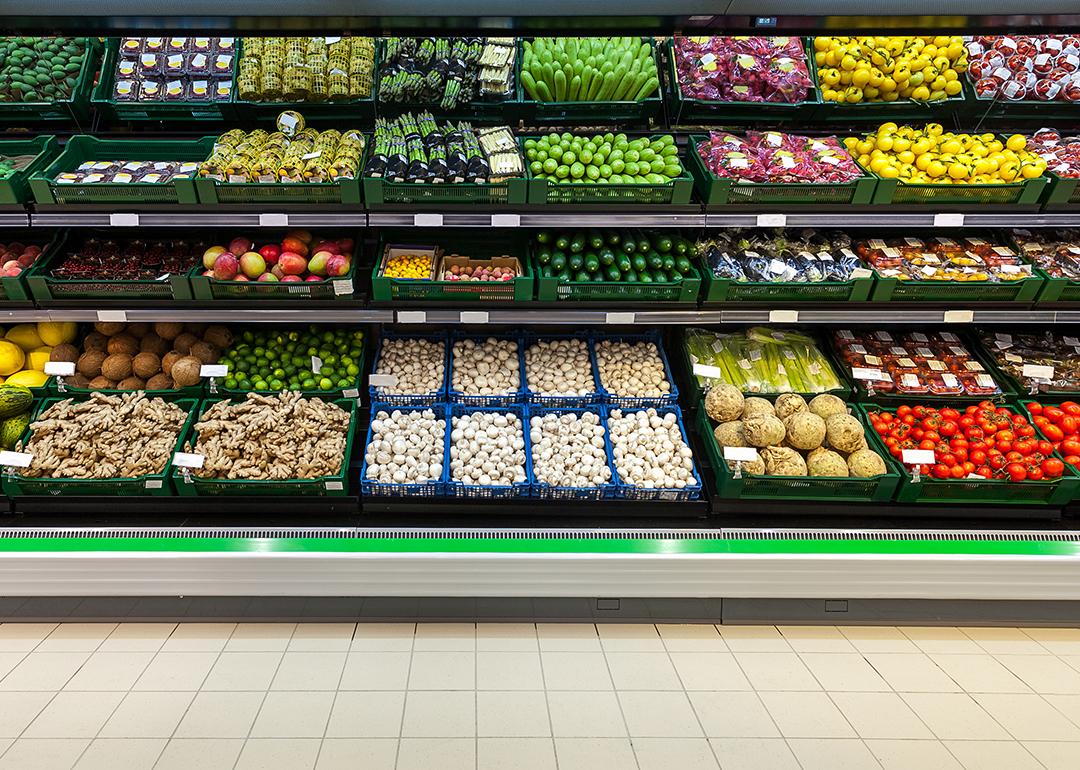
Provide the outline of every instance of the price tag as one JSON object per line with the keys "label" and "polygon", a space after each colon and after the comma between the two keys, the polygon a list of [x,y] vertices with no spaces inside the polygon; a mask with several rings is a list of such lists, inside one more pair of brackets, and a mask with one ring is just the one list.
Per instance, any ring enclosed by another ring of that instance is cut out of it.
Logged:
{"label": "price tag", "polygon": [[756,218],[757,227],[785,227],[787,223],[786,220],[786,214],[758,214]]}
{"label": "price tag", "polygon": [[877,381],[883,381],[887,379],[880,370],[860,367],[854,367],[851,369],[853,378],[862,380]]}
{"label": "price tag", "polygon": [[287,214],[279,213],[263,213],[259,215],[259,225],[262,227],[287,227],[289,223],[289,218]]}
{"label": "price tag", "polygon": [[173,465],[177,467],[200,469],[204,466],[205,456],[201,454],[178,452],[173,455]]}
{"label": "price tag", "polygon": [[421,227],[441,227],[443,224],[443,214],[439,213],[416,213],[414,216],[414,226]]}
{"label": "price tag", "polygon": [[321,358],[313,355],[311,358],[311,371],[315,374],[320,374],[323,363]]}
{"label": "price tag", "polygon": [[108,322],[126,322],[127,318],[126,311],[122,310],[101,310],[97,311],[97,321]]}
{"label": "price tag", "polygon": [[1004,356],[1004,360],[1011,363],[1023,363],[1024,359],[1020,356],[1015,354],[1007,353]]}
{"label": "price tag", "polygon": [[520,214],[491,214],[491,227],[520,227]]}
{"label": "price tag", "polygon": [[614,324],[631,325],[635,323],[636,315],[634,312],[609,312],[605,314],[605,324]]}
{"label": "price tag", "polygon": [[352,279],[333,279],[332,284],[335,295],[351,295],[354,290]]}
{"label": "price tag", "polygon": [[935,227],[963,227],[965,219],[964,214],[956,213],[939,213],[934,215],[934,219],[933,223]]}
{"label": "price tag", "polygon": [[772,323],[794,323],[798,322],[799,312],[796,310],[778,310],[769,310],[769,321]]}
{"label": "price tag", "polygon": [[720,367],[696,363],[692,365],[692,374],[709,379],[722,379],[722,371]]}
{"label": "price tag", "polygon": [[110,226],[127,227],[135,227],[139,226],[139,215],[132,213],[111,213],[109,216],[109,222]]}
{"label": "price tag", "polygon": [[200,368],[200,376],[206,378],[213,378],[226,377],[228,374],[228,366],[219,364],[211,365],[204,364]]}
{"label": "price tag", "polygon": [[489,323],[489,311],[461,311],[459,317],[460,323],[467,324],[485,324]]}
{"label": "price tag", "polygon": [[409,324],[423,324],[427,322],[427,318],[426,311],[397,311],[396,318],[398,323]]}
{"label": "price tag", "polygon": [[973,323],[974,310],[946,310],[943,315],[943,321],[946,323]]}
{"label": "price tag", "polygon": [[1022,376],[1026,378],[1048,380],[1053,380],[1056,369],[1050,365],[1024,364],[1022,368]]}
{"label": "price tag", "polygon": [[144,488],[149,489],[159,489],[163,487],[163,481],[160,479],[147,479],[144,484]]}
{"label": "price tag", "polygon": [[347,388],[342,391],[343,398],[359,398],[359,390],[355,388]]}
{"label": "price tag", "polygon": [[904,449],[902,452],[902,462],[907,465],[931,465],[935,463],[935,455],[934,450]]}
{"label": "price tag", "polygon": [[75,363],[71,362],[57,361],[51,361],[44,364],[44,373],[48,375],[61,376],[73,376],[75,373]]}
{"label": "price tag", "polygon": [[374,387],[393,387],[397,385],[398,381],[398,376],[393,374],[371,374],[369,377],[369,384]]}
{"label": "price tag", "polygon": [[734,461],[751,462],[759,459],[756,449],[749,447],[732,447],[724,446],[723,451],[724,459],[728,461]]}
{"label": "price tag", "polygon": [[33,458],[32,454],[23,452],[7,451],[0,451],[0,466],[11,467],[18,467],[22,468],[29,467]]}
{"label": "price tag", "polygon": [[868,278],[873,276],[872,270],[860,267],[852,270],[849,278],[854,279]]}
{"label": "price tag", "polygon": [[342,481],[333,481],[329,480],[325,482],[325,489],[328,491],[340,491],[344,489]]}

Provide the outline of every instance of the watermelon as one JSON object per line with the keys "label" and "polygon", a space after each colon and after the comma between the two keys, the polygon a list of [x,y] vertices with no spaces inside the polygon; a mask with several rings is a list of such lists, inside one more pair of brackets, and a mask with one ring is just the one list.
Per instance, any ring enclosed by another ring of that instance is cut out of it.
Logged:
{"label": "watermelon", "polygon": [[29,388],[23,386],[2,384],[0,388],[0,418],[7,418],[28,411],[33,401],[33,395]]}

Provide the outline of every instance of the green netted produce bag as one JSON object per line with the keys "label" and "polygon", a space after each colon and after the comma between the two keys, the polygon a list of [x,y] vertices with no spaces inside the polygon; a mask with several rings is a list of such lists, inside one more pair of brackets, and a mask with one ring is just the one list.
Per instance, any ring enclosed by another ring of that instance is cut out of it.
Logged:
{"label": "green netted produce bag", "polygon": [[755,327],[739,332],[723,334],[704,329],[687,329],[686,344],[692,374],[698,386],[705,390],[721,382],[734,385],[746,393],[778,394],[787,393],[820,393],[841,388],[842,384],[829,361],[818,348],[814,338],[798,332],[773,330],[765,327]]}

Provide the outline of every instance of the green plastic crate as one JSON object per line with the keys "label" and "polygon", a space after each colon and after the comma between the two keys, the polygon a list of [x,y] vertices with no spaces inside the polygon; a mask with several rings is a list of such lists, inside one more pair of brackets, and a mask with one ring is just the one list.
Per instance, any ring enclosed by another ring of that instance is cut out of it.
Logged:
{"label": "green plastic crate", "polygon": [[860,414],[854,414],[863,424],[868,443],[883,459],[887,470],[885,474],[868,478],[840,477],[778,476],[756,476],[744,473],[737,479],[723,458],[723,452],[716,442],[711,422],[702,407],[697,414],[697,428],[715,477],[718,497],[729,499],[800,500],[831,502],[886,502],[892,500],[901,477],[888,452]]}
{"label": "green plastic crate", "polygon": [[1048,169],[1045,173],[1051,180],[1048,186],[1048,191],[1044,200],[1044,209],[1049,210],[1067,210],[1080,208],[1080,179],[1062,177]]}
{"label": "green plastic crate", "polygon": [[[657,119],[662,115],[663,105],[660,85],[654,94],[641,101],[589,101],[539,102],[529,97],[521,83],[519,75],[517,86],[517,103],[521,108],[522,117],[529,125],[580,125],[623,124],[636,123],[647,126],[652,119]],[[641,42],[647,42],[651,46],[659,75],[662,66],[654,38],[641,38]],[[517,40],[516,69],[519,74],[522,70],[523,58],[523,38]]]}
{"label": "green plastic crate", "polygon": [[[336,474],[310,479],[267,480],[231,479],[201,479],[195,473],[185,474],[182,469],[172,467],[171,479],[179,496],[325,496],[340,497],[348,494],[347,483],[351,453],[357,424],[357,399],[335,399],[330,402],[344,409],[351,416],[340,468]],[[231,398],[208,398],[201,402],[198,411],[199,419],[215,403],[226,400],[235,402],[245,400],[244,396]],[[189,441],[195,452],[198,436],[195,418],[192,422]]]}
{"label": "green plastic crate", "polygon": [[[1028,481],[1016,482],[1005,479],[941,479],[922,477],[918,484],[912,482],[912,473],[901,463],[897,463],[901,474],[901,480],[897,492],[897,501],[905,503],[954,504],[967,506],[990,505],[1036,505],[1061,506],[1080,496],[1080,477],[1067,462],[1064,475],[1056,481]],[[859,405],[865,423],[869,424],[869,411],[894,411],[890,409],[875,406]],[[1022,414],[1022,410],[1010,404],[1011,408]],[[974,403],[978,399],[973,399],[968,403]]]}
{"label": "green plastic crate", "polygon": [[1010,282],[974,282],[901,280],[895,277],[886,277],[875,271],[875,283],[871,301],[880,302],[890,302],[985,303],[996,302],[1031,303],[1043,288],[1044,280],[1037,272],[1032,277]]}
{"label": "green plastic crate", "polygon": [[709,137],[701,135],[690,135],[686,152],[686,164],[694,178],[694,184],[700,198],[706,205],[706,211],[732,205],[784,205],[793,204],[850,206],[871,204],[878,183],[877,179],[864,173],[862,177],[851,182],[834,184],[796,183],[749,183],[718,177],[707,168],[698,151],[698,145]]}
{"label": "green plastic crate", "polygon": [[[174,492],[169,483],[169,476],[172,463],[172,454],[180,450],[193,422],[199,402],[195,399],[165,397],[165,400],[174,403],[187,412],[187,417],[178,435],[176,443],[162,472],[133,478],[72,479],[35,478],[20,476],[15,468],[4,469],[2,477],[3,492],[9,497],[38,496],[170,496]],[[34,420],[49,406],[66,399],[48,397],[40,401],[34,413]],[[27,441],[33,431],[28,427],[19,440]]]}
{"label": "green plastic crate", "polygon": [[0,205],[19,205],[29,200],[29,178],[36,172],[48,165],[50,161],[59,154],[59,145],[56,136],[40,136],[33,139],[19,140],[0,140],[0,156],[36,155],[35,159],[28,165],[6,177],[0,178]]}
{"label": "green plastic crate", "polygon": [[1042,268],[1035,267],[1035,273],[1043,277],[1044,283],[1042,290],[1035,301],[1036,306],[1053,303],[1076,302],[1080,301],[1080,281],[1074,281],[1064,278],[1052,278]]}
{"label": "green plastic crate", "polygon": [[[67,256],[69,238],[73,237],[72,231],[61,231],[36,263],[25,273],[27,286],[34,300],[45,305],[58,301],[83,300],[102,300],[121,301],[130,299],[191,300],[193,296],[192,288],[187,274],[169,274],[165,280],[115,280],[88,278],[55,278],[49,272]],[[197,261],[198,257],[192,254],[192,260]]]}
{"label": "green plastic crate", "polygon": [[227,300],[352,300],[357,292],[355,281],[358,255],[354,252],[352,264],[347,274],[338,278],[329,278],[316,282],[301,281],[297,282],[225,281],[202,275],[205,269],[201,264],[196,264],[188,275],[194,299],[202,301]]}
{"label": "green plastic crate", "polygon": [[795,283],[744,282],[715,277],[704,264],[701,269],[705,286],[702,304],[741,302],[768,303],[841,302],[864,302],[869,300],[873,290],[874,276],[853,279],[841,282],[830,281]]}
{"label": "green plastic crate", "polygon": [[[528,302],[533,299],[536,277],[521,236],[496,235],[494,230],[484,234],[482,239],[454,234],[451,230],[443,229],[426,244],[414,243],[418,236],[412,231],[381,234],[371,275],[372,299],[379,302],[400,301],[470,302]],[[388,245],[428,249],[436,245],[444,249],[438,260],[449,254],[458,254],[478,259],[486,259],[496,256],[512,256],[518,259],[522,272],[516,279],[504,282],[463,282],[388,278],[382,275],[384,251]]]}
{"label": "green plastic crate", "polygon": [[905,184],[896,179],[878,178],[873,201],[874,205],[962,205],[975,207],[984,206],[1038,206],[1050,179],[1046,175],[1017,183],[999,184]]}
{"label": "green plastic crate", "polygon": [[28,123],[56,123],[83,122],[89,118],[90,95],[98,65],[101,45],[95,38],[84,38],[87,47],[83,62],[76,79],[76,83],[69,98],[61,101],[51,102],[0,102],[0,126],[23,127]]}
{"label": "green plastic crate", "polygon": [[68,140],[61,154],[45,168],[34,173],[30,178],[30,185],[36,203],[45,205],[62,204],[110,204],[125,205],[168,204],[197,204],[194,178],[174,180],[166,184],[133,183],[59,184],[53,180],[57,174],[73,170],[86,160],[118,160],[205,161],[210,154],[217,138],[206,137],[196,140],[99,139],[91,136],[79,135]]}
{"label": "green plastic crate", "polygon": [[[114,95],[116,70],[119,54],[120,38],[108,38],[105,42],[103,59],[98,83],[94,86],[90,100],[96,110],[116,121],[221,121],[229,117],[229,100],[180,101],[131,101],[117,100]],[[229,79],[235,81],[235,59]],[[214,80],[207,75],[207,80]]]}
{"label": "green plastic crate", "polygon": [[200,203],[205,205],[234,204],[324,204],[361,205],[361,188],[359,179],[340,179],[333,182],[318,183],[314,182],[236,183],[224,182],[209,178],[197,178],[195,184]]}
{"label": "green plastic crate", "polygon": [[[691,274],[683,277],[683,281],[666,283],[651,283],[612,281],[580,282],[574,281],[562,282],[553,277],[545,277],[537,273],[536,282],[538,288],[537,297],[539,301],[618,302],[664,302],[697,303],[702,281],[699,267],[691,259]],[[530,240],[529,261],[536,267],[536,243]]]}

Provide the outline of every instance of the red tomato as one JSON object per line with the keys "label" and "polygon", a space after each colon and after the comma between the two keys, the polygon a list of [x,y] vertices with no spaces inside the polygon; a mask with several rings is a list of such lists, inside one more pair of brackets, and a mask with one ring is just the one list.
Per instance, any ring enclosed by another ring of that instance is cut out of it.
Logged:
{"label": "red tomato", "polygon": [[923,434],[923,438],[927,440],[933,441],[935,444],[941,441],[941,436],[937,431],[933,430],[926,430]]}
{"label": "red tomato", "polygon": [[1008,461],[1006,459],[1004,455],[995,453],[989,456],[987,462],[992,469],[1000,469],[1005,467]]}
{"label": "red tomato", "polygon": [[1080,438],[1076,437],[1069,437],[1062,442],[1061,451],[1066,455],[1080,455]]}
{"label": "red tomato", "polygon": [[1042,415],[1034,416],[1033,422],[1040,428],[1045,428],[1046,426],[1053,425],[1048,418]]}
{"label": "red tomato", "polygon": [[1027,469],[1027,479],[1035,481],[1042,480],[1045,474],[1041,467],[1035,467]]}
{"label": "red tomato", "polygon": [[1016,434],[1011,430],[998,430],[994,435],[997,442],[1006,441],[1011,441],[1015,440]]}
{"label": "red tomato", "polygon": [[1046,458],[1041,465],[1041,469],[1047,478],[1058,478],[1064,473],[1064,464],[1061,460],[1054,458]]}
{"label": "red tomato", "polygon": [[1049,424],[1045,426],[1042,426],[1042,433],[1051,441],[1061,441],[1065,438],[1065,433],[1062,428],[1057,425]]}
{"label": "red tomato", "polygon": [[1031,425],[1024,425],[1022,426],[1017,426],[1015,430],[1016,436],[1028,438],[1035,436],[1035,428]]}
{"label": "red tomato", "polygon": [[1080,426],[1080,419],[1074,416],[1066,414],[1059,422],[1058,425],[1065,435],[1076,435]]}
{"label": "red tomato", "polygon": [[1054,447],[1052,443],[1048,441],[1037,441],[1037,452],[1045,456],[1050,455],[1054,452]]}
{"label": "red tomato", "polygon": [[987,455],[985,451],[981,450],[974,450],[969,453],[969,460],[973,463],[978,466],[985,464],[987,459]]}
{"label": "red tomato", "polygon": [[974,425],[975,425],[975,419],[971,416],[966,414],[958,419],[958,423],[961,429],[966,429]]}
{"label": "red tomato", "polygon": [[1023,460],[1024,456],[1021,452],[1013,450],[1005,453],[1006,460],[1011,463],[1016,462]]}
{"label": "red tomato", "polygon": [[955,455],[951,453],[943,453],[938,456],[939,462],[951,468],[957,464],[957,459]]}
{"label": "red tomato", "polygon": [[1067,463],[1076,467],[1080,467],[1080,455],[1074,454],[1065,456],[1064,458]]}
{"label": "red tomato", "polygon": [[953,479],[960,479],[964,478],[967,474],[965,470],[962,465],[956,465],[951,468],[950,474]]}
{"label": "red tomato", "polygon": [[1061,404],[1060,407],[1066,414],[1075,417],[1080,416],[1080,405],[1072,401],[1066,401]]}
{"label": "red tomato", "polygon": [[959,412],[955,409],[950,407],[947,407],[940,410],[940,414],[944,420],[956,420],[959,416]]}
{"label": "red tomato", "polygon": [[950,437],[956,435],[958,428],[957,422],[947,421],[942,423],[938,430],[941,436],[946,437]]}
{"label": "red tomato", "polygon": [[993,476],[993,472],[990,468],[986,467],[981,467],[976,470],[975,473],[987,479],[991,479]]}
{"label": "red tomato", "polygon": [[911,414],[912,410],[911,406],[905,404],[898,407],[896,411],[897,416],[902,417]]}
{"label": "red tomato", "polygon": [[997,440],[993,445],[996,449],[1003,453],[1007,453],[1013,450],[1013,442],[1011,441]]}
{"label": "red tomato", "polygon": [[941,479],[950,478],[951,474],[951,470],[948,466],[941,464],[937,464],[932,468],[932,473],[935,478]]}
{"label": "red tomato", "polygon": [[1043,412],[1043,407],[1040,403],[1036,402],[1032,402],[1028,404],[1028,410],[1034,415],[1041,415]]}
{"label": "red tomato", "polygon": [[971,462],[963,462],[961,466],[965,472],[965,475],[970,474],[975,472],[976,468],[975,463]]}
{"label": "red tomato", "polygon": [[936,446],[935,442],[928,440],[923,440],[918,443],[918,448],[922,450],[934,450]]}
{"label": "red tomato", "polygon": [[1007,466],[1006,470],[1009,476],[1012,481],[1024,481],[1028,476],[1028,471],[1024,466],[1018,463],[1011,463]]}
{"label": "red tomato", "polygon": [[1061,408],[1053,407],[1045,407],[1042,414],[1047,417],[1052,422],[1056,424],[1066,413]]}
{"label": "red tomato", "polygon": [[1026,438],[1018,440],[1013,444],[1016,451],[1025,456],[1029,455],[1036,450],[1038,446],[1038,442],[1032,439]]}

